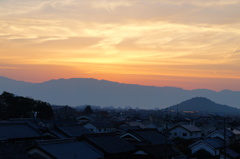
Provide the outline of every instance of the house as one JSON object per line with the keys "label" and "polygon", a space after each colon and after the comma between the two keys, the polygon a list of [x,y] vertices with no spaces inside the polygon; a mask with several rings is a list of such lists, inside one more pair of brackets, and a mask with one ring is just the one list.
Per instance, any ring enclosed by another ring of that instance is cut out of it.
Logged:
{"label": "house", "polygon": [[94,118],[89,115],[87,116],[80,116],[76,117],[76,119],[78,122],[78,124],[85,124],[95,120],[92,119]]}
{"label": "house", "polygon": [[190,145],[189,146],[190,150],[191,148],[191,153],[194,154],[198,152],[198,151],[202,151],[203,150],[207,152],[212,156],[219,156],[221,151],[222,148],[223,150],[224,145],[224,141],[222,139],[216,138],[207,138],[200,140]]}
{"label": "house", "polygon": [[26,150],[29,154],[35,158],[44,159],[103,159],[104,157],[102,153],[90,145],[86,143],[80,142],[75,141],[77,140],[71,139],[60,139],[58,140],[53,140],[39,141],[35,144],[37,145],[32,146]]}
{"label": "house", "polygon": [[55,129],[60,132],[67,136],[69,138],[80,137],[85,134],[90,134],[91,132],[91,131],[87,129],[82,126],[76,124],[74,125],[70,125],[60,126],[56,126]]}
{"label": "house", "polygon": [[118,135],[120,136],[126,133],[128,130],[133,129],[142,129],[138,126],[130,126],[126,124],[121,124],[123,125],[118,126],[113,132]]}
{"label": "house", "polygon": [[164,144],[166,143],[166,139],[165,136],[156,129],[129,129],[125,134],[121,135],[121,137],[130,143],[145,144]]}
{"label": "house", "polygon": [[191,120],[190,119],[180,115],[177,115],[172,119],[174,123],[179,123],[190,124],[191,122]]}
{"label": "house", "polygon": [[14,144],[10,143],[6,141],[1,141],[0,144],[0,158],[3,159],[35,159],[27,153],[22,150]]}
{"label": "house", "polygon": [[217,137],[218,138],[206,138],[198,141],[190,145],[189,148],[191,149],[192,157],[205,158],[219,158],[223,159],[225,155],[226,154],[226,158],[229,159],[238,159],[240,158],[240,154],[234,151],[229,148],[226,147],[226,153],[224,151],[224,141],[221,139]]}
{"label": "house", "polygon": [[175,138],[177,137],[181,138],[188,139],[200,138],[202,136],[201,131],[202,130],[194,125],[190,125],[190,124],[188,125],[177,125],[173,127],[169,130],[170,136],[171,138]]}
{"label": "house", "polygon": [[34,126],[34,125],[27,122],[1,122],[0,125],[0,140],[18,141],[25,140],[25,141],[30,140],[40,139],[44,137],[43,133],[40,129],[36,129],[39,128]]}
{"label": "house", "polygon": [[136,159],[174,159],[180,156],[181,155],[179,151],[178,150],[173,148],[171,145],[167,144],[159,144],[157,145],[142,145],[138,146],[138,151],[135,152],[133,158]]}
{"label": "house", "polygon": [[128,131],[120,137],[124,139],[135,146],[137,150],[135,151],[134,156],[133,158],[138,159],[156,159],[169,158],[173,158],[180,155],[180,152],[174,148],[164,135],[161,133],[156,129],[132,129]]}
{"label": "house", "polygon": [[96,134],[90,134],[84,135],[84,139],[83,140],[96,148],[100,151],[104,153],[104,157],[108,159],[116,159],[114,158],[122,159],[131,158],[132,155],[135,150],[135,147],[123,139],[116,135],[112,133],[100,133]]}
{"label": "house", "polygon": [[112,130],[115,130],[114,124],[110,123],[112,122],[106,121],[97,121],[95,122],[87,123],[82,126],[84,127],[92,132],[97,133],[109,133],[114,131]]}
{"label": "house", "polygon": [[73,119],[71,120],[75,119],[76,114],[76,110],[74,108],[67,106],[51,106],[54,114],[54,118],[57,119],[65,119],[63,120],[69,119]]}
{"label": "house", "polygon": [[148,121],[144,121],[140,120],[142,121],[129,121],[126,123],[130,126],[137,126],[143,129],[150,128],[156,128],[156,127],[152,122]]}
{"label": "house", "polygon": [[217,137],[222,139],[223,140],[225,139],[227,143],[228,144],[233,143],[235,140],[235,135],[231,130],[227,129],[226,128],[224,133],[224,129],[217,129],[207,135],[207,137],[211,137],[212,138]]}
{"label": "house", "polygon": [[235,128],[228,128],[228,130],[229,130],[234,134],[235,138],[235,140],[240,140],[240,130]]}

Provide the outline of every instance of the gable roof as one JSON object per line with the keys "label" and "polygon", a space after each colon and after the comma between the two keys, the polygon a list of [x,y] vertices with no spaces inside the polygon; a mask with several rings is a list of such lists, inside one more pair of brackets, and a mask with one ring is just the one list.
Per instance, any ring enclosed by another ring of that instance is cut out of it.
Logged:
{"label": "gable roof", "polygon": [[146,152],[153,157],[156,158],[171,157],[179,155],[180,153],[179,151],[173,148],[172,147],[171,145],[167,144],[159,144],[157,145],[143,145],[142,144],[141,149]]}
{"label": "gable roof", "polygon": [[220,148],[224,147],[224,141],[219,138],[205,138],[203,141],[207,143],[213,147],[216,148]]}
{"label": "gable roof", "polygon": [[[206,136],[210,137],[211,135],[219,133],[220,135],[224,136],[224,129],[219,129],[215,130]],[[226,137],[229,138],[233,136],[234,136],[234,134],[231,130],[225,129],[226,131]]]}
{"label": "gable roof", "polygon": [[87,134],[91,133],[91,131],[87,129],[82,126],[78,125],[68,125],[66,126],[57,126],[58,129],[66,134],[70,137],[79,137],[85,134]]}
{"label": "gable roof", "polygon": [[128,131],[129,133],[135,136],[143,142],[147,143],[148,144],[164,144],[166,143],[166,139],[164,135],[155,129],[133,129]]}
{"label": "gable roof", "polygon": [[215,149],[218,149],[224,147],[224,141],[218,138],[206,138],[202,140],[200,140],[190,145],[189,147],[193,147],[201,143],[203,143]]}
{"label": "gable roof", "polygon": [[103,154],[101,153],[91,146],[87,144],[82,142],[78,142],[72,139],[63,139],[59,140],[54,140],[38,141],[38,142],[36,147],[42,150],[48,154],[58,159],[84,159],[98,159],[103,158]]}
{"label": "gable roof", "polygon": [[42,136],[41,132],[36,129],[29,124],[24,122],[20,123],[22,122],[16,123],[11,123],[8,122],[4,123],[0,123],[0,140],[9,139],[29,138],[33,138],[42,137]]}
{"label": "gable roof", "polygon": [[130,152],[136,149],[135,148],[135,147],[130,144],[126,141],[118,136],[114,134],[106,133],[102,133],[100,134],[89,134],[85,135],[85,137],[86,141],[95,146],[99,149],[100,149],[105,152],[110,154],[114,154],[121,153]]}
{"label": "gable roof", "polygon": [[202,130],[194,125],[188,124],[184,124],[182,125],[177,125],[171,128],[171,130],[172,130],[178,127],[181,127],[190,132],[202,132],[200,131]]}
{"label": "gable roof", "polygon": [[91,118],[94,118],[89,115],[82,115],[84,116],[80,116],[76,117],[76,120],[86,120],[90,121],[94,119]]}

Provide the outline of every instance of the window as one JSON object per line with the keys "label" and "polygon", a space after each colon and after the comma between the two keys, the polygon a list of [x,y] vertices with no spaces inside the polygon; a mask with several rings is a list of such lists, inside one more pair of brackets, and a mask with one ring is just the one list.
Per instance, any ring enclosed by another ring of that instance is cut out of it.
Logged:
{"label": "window", "polygon": [[183,133],[182,136],[187,136],[187,133]]}

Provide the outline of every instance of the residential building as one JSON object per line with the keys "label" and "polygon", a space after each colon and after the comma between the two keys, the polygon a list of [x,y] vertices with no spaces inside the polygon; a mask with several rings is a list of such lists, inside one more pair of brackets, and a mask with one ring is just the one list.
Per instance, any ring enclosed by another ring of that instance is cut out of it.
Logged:
{"label": "residential building", "polygon": [[202,136],[201,131],[202,130],[194,125],[177,125],[173,127],[169,130],[170,137],[173,138],[179,137],[180,138],[189,139],[200,138]]}

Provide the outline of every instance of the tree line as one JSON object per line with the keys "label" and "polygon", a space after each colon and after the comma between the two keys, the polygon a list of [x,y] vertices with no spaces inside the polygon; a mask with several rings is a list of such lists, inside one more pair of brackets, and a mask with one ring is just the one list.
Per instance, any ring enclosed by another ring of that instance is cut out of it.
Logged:
{"label": "tree line", "polygon": [[53,116],[53,112],[50,104],[49,103],[38,100],[35,100],[31,98],[19,96],[15,96],[14,94],[7,92],[3,92],[0,96],[0,119],[19,118],[30,118],[34,116],[34,113],[37,114],[37,118],[44,119],[51,119]]}

